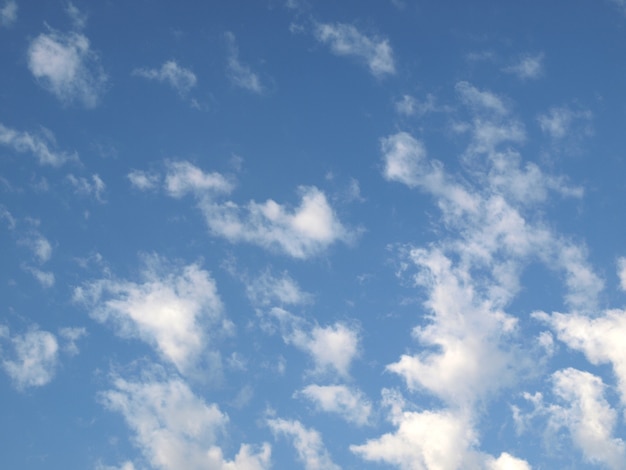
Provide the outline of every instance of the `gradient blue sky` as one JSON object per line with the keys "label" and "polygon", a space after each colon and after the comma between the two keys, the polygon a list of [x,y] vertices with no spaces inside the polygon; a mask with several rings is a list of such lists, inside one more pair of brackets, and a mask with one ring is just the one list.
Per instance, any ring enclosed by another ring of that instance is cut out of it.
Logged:
{"label": "gradient blue sky", "polygon": [[622,0],[491,1],[379,0],[337,2],[297,0],[170,2],[164,0],[88,2],[0,0],[0,467],[19,469],[214,469],[219,470],[306,469],[497,470],[626,468],[626,226],[623,202],[626,198],[626,2]]}

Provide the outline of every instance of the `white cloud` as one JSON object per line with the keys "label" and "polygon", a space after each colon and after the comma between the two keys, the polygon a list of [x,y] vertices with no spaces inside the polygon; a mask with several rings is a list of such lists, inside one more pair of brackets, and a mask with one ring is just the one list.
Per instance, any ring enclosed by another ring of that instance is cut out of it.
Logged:
{"label": "white cloud", "polygon": [[227,69],[229,77],[233,83],[237,86],[258,94],[263,93],[264,89],[258,74],[252,71],[250,67],[242,63],[239,58],[239,53],[234,34],[230,32],[226,32],[225,35],[229,51],[228,52],[228,62]]}
{"label": "white cloud", "polygon": [[246,293],[253,304],[262,306],[266,306],[276,303],[280,305],[299,305],[307,303],[312,300],[312,295],[302,291],[296,281],[286,272],[279,276],[274,276],[268,271],[266,271],[256,278],[246,281]]}
{"label": "white cloud", "polygon": [[78,30],[82,29],[86,26],[87,20],[87,15],[83,13],[71,2],[69,2],[66,7],[66,12],[72,21],[74,28]]}
{"label": "white cloud", "polygon": [[65,342],[62,346],[63,350],[71,355],[75,355],[79,353],[79,350],[76,342],[83,337],[87,335],[87,330],[83,327],[64,327],[59,330],[59,335]]}
{"label": "white cloud", "polygon": [[221,470],[261,470],[269,468],[271,450],[269,444],[263,444],[257,449],[243,443],[233,460],[225,460],[222,449],[217,445],[218,439],[225,434],[228,418],[215,404],[207,404],[192,392],[186,383],[176,378],[159,379],[152,377],[146,377],[140,381],[129,381],[118,377],[114,381],[114,388],[100,394],[101,401],[108,409],[122,414],[127,424],[134,434],[134,441],[152,467],[167,470],[187,469],[192,470],[210,469]]}
{"label": "white cloud", "polygon": [[206,173],[197,167],[190,163],[185,161],[172,161],[167,163],[167,171],[165,179],[165,188],[169,195],[176,198],[179,198],[189,193],[195,193],[196,195],[230,193],[233,188],[232,183],[222,175],[216,172]]}
{"label": "white cloud", "polygon": [[[589,121],[593,118],[590,111],[583,110],[575,111],[566,106],[561,107],[552,107],[545,113],[539,115],[537,119],[542,131],[554,139],[562,139],[570,134],[575,121],[583,121],[583,126],[587,126]],[[591,131],[587,128],[583,128],[584,133],[588,134]]]}
{"label": "white cloud", "polygon": [[44,386],[53,379],[58,363],[58,343],[56,338],[52,333],[40,330],[35,327],[22,335],[9,336],[8,329],[0,330],[0,339],[8,339],[13,347],[13,359],[2,358],[2,366],[11,379],[18,390],[22,390],[27,388]]}
{"label": "white cloud", "polygon": [[317,408],[325,412],[334,413],[339,415],[348,422],[361,426],[368,424],[372,409],[372,405],[364,396],[360,390],[354,390],[344,385],[329,385],[323,386],[310,384],[296,394],[302,396],[315,403]]}
{"label": "white cloud", "polygon": [[9,229],[11,230],[15,229],[16,224],[16,220],[8,209],[2,205],[0,203],[0,220],[4,219],[7,223]]}
{"label": "white cloud", "polygon": [[280,251],[295,258],[304,259],[318,254],[337,241],[349,241],[354,236],[341,224],[323,192],[315,187],[300,187],[301,202],[296,208],[291,209],[270,199],[264,203],[250,202],[244,208],[233,202],[218,204],[207,198],[200,201],[200,207],[204,214],[208,227],[213,234],[221,236],[232,242],[249,242],[271,250]]}
{"label": "white cloud", "polygon": [[533,316],[549,324],[556,334],[558,339],[573,349],[583,352],[589,361],[593,364],[611,364],[618,381],[618,388],[620,392],[622,403],[626,405],[626,343],[624,339],[626,335],[626,311],[615,309],[606,311],[601,316],[591,317],[575,313],[566,314],[560,313],[554,313],[550,315],[540,312],[533,314]]}
{"label": "white cloud", "polygon": [[349,369],[352,362],[359,354],[359,334],[357,329],[338,322],[328,326],[322,327],[318,325],[308,325],[300,318],[280,308],[274,307],[269,314],[279,321],[283,338],[287,344],[291,344],[310,355],[315,364],[314,374],[334,373],[344,377],[349,377]]}
{"label": "white cloud", "polygon": [[428,113],[436,111],[435,99],[432,94],[427,94],[425,101],[420,101],[410,95],[404,94],[401,99],[395,102],[395,108],[397,113],[407,116],[416,115],[420,117]]}
{"label": "white cloud", "polygon": [[537,54],[535,55],[525,55],[516,63],[505,68],[504,71],[516,75],[520,80],[533,79],[537,79],[543,75],[543,54]]}
{"label": "white cloud", "polygon": [[[151,345],[164,358],[172,363],[182,372],[192,371],[198,360],[210,358],[218,362],[219,353],[210,351],[212,334],[229,330],[232,326],[223,316],[223,307],[214,281],[208,272],[193,264],[182,267],[169,266],[166,261],[157,257],[147,258],[142,274],[143,283],[105,278],[87,283],[75,289],[74,300],[83,303],[90,309],[92,317],[102,323],[111,322],[121,336],[141,339]],[[218,367],[219,363],[211,365]]]}
{"label": "white cloud", "polygon": [[321,436],[316,430],[305,428],[299,421],[295,420],[278,419],[268,419],[267,423],[271,430],[276,434],[281,434],[292,439],[293,444],[298,454],[299,459],[303,464],[305,470],[340,470],[340,467],[333,462],[328,452],[323,443]]}
{"label": "white cloud", "polygon": [[127,176],[132,186],[138,189],[143,191],[156,189],[160,183],[160,175],[153,173],[137,170],[133,170],[127,174]]}
{"label": "white cloud", "polygon": [[488,91],[482,91],[465,81],[461,81],[456,84],[455,89],[460,96],[462,101],[476,111],[489,111],[494,113],[497,115],[506,115],[509,111],[503,100],[498,96],[492,92]]}
{"label": "white cloud", "polygon": [[565,406],[555,405],[550,406],[547,411],[550,415],[550,427],[557,428],[564,427],[568,429],[574,443],[582,450],[585,460],[591,463],[605,465],[613,470],[623,469],[626,464],[626,446],[623,440],[613,436],[614,429],[617,421],[617,413],[609,404],[604,397],[604,384],[600,378],[589,373],[571,368],[554,372],[553,377],[553,393],[566,404]]}
{"label": "white cloud", "polygon": [[197,76],[190,70],[180,66],[173,59],[164,63],[160,69],[137,68],[131,73],[136,76],[167,83],[180,94],[184,95],[190,91],[197,83]]}
{"label": "white cloud", "polygon": [[12,25],[17,19],[18,5],[14,0],[5,0],[4,4],[0,10],[0,25],[7,27]]}
{"label": "white cloud", "polygon": [[105,90],[107,78],[100,65],[98,55],[91,49],[89,39],[82,34],[74,32],[65,34],[51,30],[48,34],[40,34],[30,44],[28,51],[28,65],[30,70],[43,86],[61,101],[67,104],[79,102],[89,109],[96,106]]}
{"label": "white cloud", "polygon": [[103,198],[103,194],[106,188],[104,181],[100,178],[98,174],[93,174],[90,180],[84,177],[77,177],[72,174],[68,174],[67,179],[74,188],[75,192],[80,195],[87,196],[93,196],[98,201],[102,203],[105,202]]}
{"label": "white cloud", "polygon": [[10,147],[15,151],[19,153],[31,153],[36,157],[41,165],[59,166],[68,161],[78,161],[78,156],[75,152],[71,154],[64,152],[58,152],[50,148],[55,145],[54,136],[48,131],[44,130],[41,137],[27,132],[21,132],[4,126],[0,123],[0,144]]}
{"label": "white cloud", "polygon": [[383,389],[383,404],[388,410],[388,419],[397,429],[393,432],[387,433],[376,439],[370,439],[364,444],[350,446],[350,450],[365,460],[393,465],[402,470],[457,470],[461,469],[520,470],[530,470],[528,463],[503,452],[498,459],[474,449],[478,444],[478,435],[469,415],[460,410],[412,411],[399,392]]}
{"label": "white cloud", "polygon": [[374,76],[379,77],[386,75],[392,75],[396,72],[392,49],[387,39],[383,39],[376,37],[369,37],[358,31],[358,29],[351,25],[339,23],[329,24],[319,23],[315,25],[315,36],[321,42],[329,45],[333,53],[340,56],[353,56],[365,62]]}
{"label": "white cloud", "polygon": [[622,290],[626,291],[626,257],[620,257],[617,262],[618,271],[618,275],[620,282],[620,286]]}
{"label": "white cloud", "polygon": [[23,269],[28,272],[40,283],[42,287],[47,288],[51,288],[55,283],[55,277],[53,273],[48,271],[44,271],[35,267],[30,266],[26,265],[23,265]]}
{"label": "white cloud", "polygon": [[33,231],[18,240],[18,243],[29,248],[35,256],[38,262],[41,264],[45,263],[50,260],[52,253],[52,246],[48,240],[42,235],[36,231]]}
{"label": "white cloud", "polygon": [[471,449],[478,443],[477,435],[466,417],[449,411],[406,411],[404,401],[398,394],[388,390],[383,390],[383,402],[389,409],[389,419],[397,429],[392,433],[387,433],[376,439],[370,439],[364,444],[350,446],[350,450],[365,460],[393,465],[403,470],[456,470],[462,468],[478,468],[478,454]]}

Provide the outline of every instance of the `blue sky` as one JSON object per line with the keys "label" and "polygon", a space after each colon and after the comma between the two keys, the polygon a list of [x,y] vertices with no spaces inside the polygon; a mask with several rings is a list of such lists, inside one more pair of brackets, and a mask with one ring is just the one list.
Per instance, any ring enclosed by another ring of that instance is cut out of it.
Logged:
{"label": "blue sky", "polygon": [[626,3],[622,0],[455,2],[392,0],[330,2],[298,0],[176,2],[35,2],[0,0],[0,198],[0,461],[3,468],[125,470],[162,469],[371,469],[432,470],[623,469],[626,465],[626,224],[623,220],[626,102]]}

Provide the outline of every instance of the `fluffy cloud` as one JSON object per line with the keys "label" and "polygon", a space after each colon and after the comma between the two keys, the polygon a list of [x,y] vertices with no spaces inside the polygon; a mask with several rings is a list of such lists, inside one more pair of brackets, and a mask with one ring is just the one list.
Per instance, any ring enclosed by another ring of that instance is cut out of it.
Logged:
{"label": "fluffy cloud", "polygon": [[22,335],[10,336],[7,328],[0,327],[0,339],[8,340],[12,344],[13,353],[10,358],[2,358],[2,367],[12,380],[17,389],[21,390],[32,387],[39,387],[47,384],[53,379],[58,363],[58,354],[59,346],[56,338],[52,333],[34,328]]}
{"label": "fluffy cloud", "polygon": [[131,73],[136,76],[167,83],[169,85],[181,95],[185,95],[196,85],[197,81],[196,75],[190,70],[180,66],[173,60],[171,60],[164,63],[160,69],[137,68]]}
{"label": "fluffy cloud", "polygon": [[369,37],[358,31],[358,29],[351,25],[339,23],[329,24],[319,23],[315,25],[315,36],[321,42],[328,45],[333,53],[340,56],[350,56],[355,57],[365,62],[374,76],[379,77],[386,75],[392,75],[396,72],[392,49],[389,44],[388,40],[375,37]]}
{"label": "fluffy cloud", "polygon": [[341,468],[334,463],[324,445],[319,432],[312,429],[307,429],[298,420],[272,419],[268,419],[267,423],[271,430],[276,434],[281,434],[292,439],[293,444],[298,454],[299,460],[303,463],[305,470],[338,470]]}
{"label": "fluffy cloud", "polygon": [[52,253],[52,246],[46,238],[37,231],[33,231],[21,238],[18,243],[29,248],[39,263],[44,263],[50,260]]}
{"label": "fluffy cloud", "polygon": [[572,439],[582,450],[587,461],[594,463],[602,463],[615,470],[623,468],[626,463],[626,446],[623,440],[613,437],[613,432],[616,422],[616,413],[604,398],[604,385],[601,379],[589,373],[570,368],[555,372],[553,378],[553,393],[569,406],[553,406],[550,410],[552,426],[564,426],[569,429]]}
{"label": "fluffy cloud", "polygon": [[591,317],[575,313],[568,314],[556,313],[549,315],[543,312],[537,312],[533,316],[549,324],[556,334],[558,339],[573,349],[583,352],[589,361],[593,364],[611,364],[618,381],[618,386],[623,404],[626,404],[626,345],[624,341],[626,333],[626,311],[615,309],[604,312],[601,316]]}
{"label": "fluffy cloud", "polygon": [[41,165],[59,166],[69,161],[77,161],[79,156],[75,153],[58,152],[50,148],[55,146],[54,136],[48,131],[44,129],[41,135],[35,135],[28,132],[22,132],[12,129],[0,124],[0,144],[7,146],[19,153],[29,153],[33,154]]}
{"label": "fluffy cloud", "polygon": [[223,316],[223,307],[214,281],[208,272],[193,264],[182,267],[172,267],[164,260],[155,257],[147,259],[142,275],[143,283],[105,278],[87,283],[75,289],[74,300],[82,303],[89,308],[93,318],[102,323],[112,323],[120,336],[140,339],[151,345],[161,356],[175,365],[180,371],[189,372],[200,358],[212,357],[216,361],[217,352],[209,352],[211,332],[229,330],[232,326]]}
{"label": "fluffy cloud", "polygon": [[242,63],[239,58],[239,52],[234,34],[230,32],[226,32],[225,37],[228,47],[228,56],[227,69],[228,75],[233,84],[239,87],[258,94],[263,93],[264,88],[258,75],[250,69],[250,67]]}
{"label": "fluffy cloud", "polygon": [[225,434],[228,418],[215,404],[208,404],[193,393],[186,383],[176,378],[161,378],[148,376],[141,380],[131,381],[118,377],[114,381],[114,387],[100,394],[101,401],[108,409],[122,414],[127,424],[134,434],[134,441],[152,467],[165,470],[175,470],[182,469],[197,470],[210,468],[217,470],[261,470],[269,468],[271,450],[268,444],[263,444],[257,449],[243,443],[233,460],[225,460],[222,449],[217,445],[217,440]]}
{"label": "fluffy cloud", "polygon": [[90,43],[87,37],[80,33],[72,32],[66,34],[54,31],[50,31],[36,37],[30,44],[28,51],[28,65],[30,70],[43,86],[61,101],[67,104],[78,102],[88,108],[92,108],[97,105],[105,89],[107,78],[100,65],[98,56],[90,47]]}
{"label": "fluffy cloud", "polygon": [[482,91],[465,81],[461,81],[456,84],[455,89],[459,95],[463,103],[471,107],[476,111],[487,111],[492,112],[498,115],[504,115],[510,112],[502,99],[492,92],[488,91]]}
{"label": "fluffy cloud", "polygon": [[168,194],[175,198],[179,198],[189,193],[193,193],[197,195],[228,193],[232,191],[233,187],[232,183],[222,175],[216,172],[206,173],[197,167],[190,163],[185,161],[173,161],[167,163],[167,170],[165,180],[165,188]]}
{"label": "fluffy cloud", "polygon": [[18,4],[13,0],[6,0],[0,10],[0,25],[7,27],[13,24],[17,20]]}
{"label": "fluffy cloud", "polygon": [[100,178],[98,174],[93,174],[90,180],[84,177],[77,177],[72,174],[68,174],[67,179],[74,189],[77,194],[85,196],[93,196],[98,202],[104,202],[103,195],[106,188],[104,181]]}
{"label": "fluffy cloud", "polygon": [[[554,139],[562,139],[570,134],[571,128],[576,121],[582,121],[585,127],[592,118],[591,112],[583,110],[575,111],[566,106],[562,107],[552,107],[545,113],[539,115],[537,119],[542,131]],[[590,132],[588,128],[582,128],[588,133]]]}
{"label": "fluffy cloud", "polygon": [[313,402],[319,410],[326,412],[337,414],[347,421],[356,425],[361,426],[368,424],[372,409],[372,405],[363,395],[361,391],[352,389],[344,385],[322,385],[310,384],[296,394],[302,396]]}
{"label": "fluffy cloud", "polygon": [[310,355],[315,365],[314,374],[333,373],[346,378],[349,374],[349,369],[352,362],[359,354],[359,335],[357,330],[342,323],[335,323],[329,326],[309,325],[300,318],[280,308],[272,308],[270,315],[279,321],[283,338],[287,344],[291,344]]}
{"label": "fluffy cloud", "polygon": [[539,78],[543,73],[543,54],[538,54],[534,55],[525,55],[516,63],[505,68],[504,71],[515,75],[522,80]]}

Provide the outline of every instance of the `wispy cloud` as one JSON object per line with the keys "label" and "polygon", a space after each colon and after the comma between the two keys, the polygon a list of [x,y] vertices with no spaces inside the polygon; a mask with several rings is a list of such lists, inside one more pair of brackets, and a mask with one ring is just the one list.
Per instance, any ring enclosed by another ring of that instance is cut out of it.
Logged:
{"label": "wispy cloud", "polygon": [[133,70],[132,75],[142,77],[151,80],[167,83],[182,96],[186,95],[197,83],[197,76],[190,70],[180,66],[173,60],[165,62],[159,69],[138,68]]}
{"label": "wispy cloud", "polygon": [[231,32],[226,32],[225,37],[228,48],[228,54],[227,69],[228,75],[233,84],[237,86],[245,89],[254,93],[260,94],[264,92],[265,88],[262,83],[257,73],[253,72],[249,66],[242,63],[239,58],[239,50],[236,41],[235,35]]}
{"label": "wispy cloud", "polygon": [[16,1],[12,0],[6,0],[0,9],[0,25],[7,27],[12,25],[17,19],[18,6]]}
{"label": "wispy cloud", "polygon": [[544,55],[540,53],[533,55],[524,55],[515,63],[504,68],[504,72],[510,73],[516,76],[521,80],[536,79],[540,78],[544,72],[544,68],[543,64],[544,60]]}
{"label": "wispy cloud", "polygon": [[65,104],[79,103],[89,109],[97,106],[106,88],[107,78],[100,64],[98,54],[91,49],[90,42],[86,36],[81,33],[75,32],[63,33],[52,30],[46,33],[41,34],[31,41],[28,50],[28,67],[40,84]]}
{"label": "wispy cloud", "polygon": [[38,134],[34,134],[24,131],[20,131],[7,127],[0,123],[0,144],[7,146],[19,153],[29,153],[33,154],[41,165],[60,166],[69,161],[78,161],[78,156],[76,152],[70,153],[53,150],[56,145],[54,137],[52,133],[44,129]]}
{"label": "wispy cloud", "polygon": [[370,37],[360,32],[357,28],[352,25],[340,23],[316,23],[314,32],[317,39],[321,42],[328,45],[333,53],[340,56],[349,56],[354,57],[366,63],[371,73],[377,77],[382,77],[386,75],[392,75],[396,72],[393,52],[388,40],[374,36]]}
{"label": "wispy cloud", "polygon": [[66,178],[72,186],[77,194],[85,196],[92,196],[99,202],[104,203],[103,193],[106,191],[106,186],[103,180],[99,176],[98,174],[93,174],[90,179],[83,177],[77,177],[70,173]]}
{"label": "wispy cloud", "polygon": [[340,470],[340,467],[334,463],[323,442],[320,433],[313,429],[308,429],[302,425],[302,423],[296,420],[287,420],[279,418],[267,419],[268,425],[274,434],[279,435],[283,435],[291,440],[300,460],[304,466],[304,470]]}

